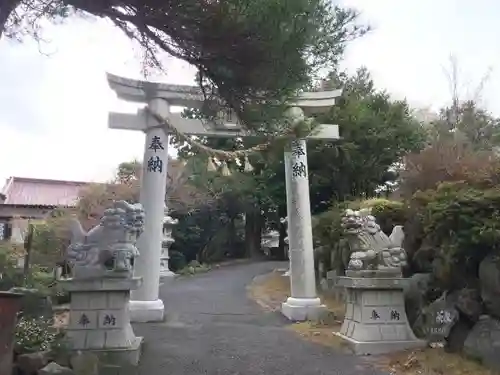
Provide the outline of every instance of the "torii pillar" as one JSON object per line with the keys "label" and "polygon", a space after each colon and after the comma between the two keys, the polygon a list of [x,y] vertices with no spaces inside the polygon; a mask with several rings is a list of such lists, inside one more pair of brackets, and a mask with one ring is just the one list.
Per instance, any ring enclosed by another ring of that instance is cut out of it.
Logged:
{"label": "torii pillar", "polygon": [[[162,239],[162,229],[168,158],[168,130],[144,110],[139,110],[137,114],[109,113],[109,127],[115,129],[124,129],[142,131],[146,134],[140,199],[145,212],[145,220],[144,231],[138,242],[139,255],[135,265],[135,273],[143,278],[143,285],[137,290],[132,292],[130,304],[131,321],[136,322],[162,321],[164,317],[164,303],[159,297],[160,266]],[[287,179],[287,198],[294,209],[288,213],[290,233],[297,232],[290,237],[290,252],[292,295],[283,306],[283,312],[290,320],[304,320],[312,317],[323,307],[317,297],[315,283],[308,181],[305,139],[320,139],[327,140],[338,139],[338,126],[321,124],[313,134],[292,143],[290,166],[291,178]],[[167,119],[176,128],[188,135],[215,137],[245,137],[253,135],[236,123],[215,124],[195,119],[184,119],[178,114],[170,112],[170,106],[181,106],[191,108],[201,108],[204,101],[204,94],[198,87],[179,85],[172,85],[134,80],[108,74],[108,83],[121,100],[146,103],[152,111]],[[341,94],[341,90],[303,93],[293,101],[291,115],[294,117],[326,111],[335,104],[335,98]],[[297,154],[300,147],[304,152],[303,156]]]}

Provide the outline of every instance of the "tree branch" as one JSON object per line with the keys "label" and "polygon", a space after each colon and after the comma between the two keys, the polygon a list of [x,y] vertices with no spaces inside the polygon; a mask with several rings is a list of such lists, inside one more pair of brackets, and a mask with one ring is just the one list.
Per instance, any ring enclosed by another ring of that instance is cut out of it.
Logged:
{"label": "tree branch", "polygon": [[10,16],[15,10],[17,7],[21,5],[22,1],[23,0],[2,0],[1,4],[0,5],[0,39],[1,39],[6,30],[7,26],[7,23]]}

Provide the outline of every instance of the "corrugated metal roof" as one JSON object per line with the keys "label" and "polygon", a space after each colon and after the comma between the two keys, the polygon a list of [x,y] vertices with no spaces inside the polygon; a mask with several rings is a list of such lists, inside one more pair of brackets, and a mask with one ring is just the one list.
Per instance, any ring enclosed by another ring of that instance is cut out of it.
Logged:
{"label": "corrugated metal roof", "polygon": [[88,182],[83,182],[56,180],[15,177],[10,177],[1,192],[7,197],[3,204],[24,205],[51,206],[73,206],[77,201],[80,189],[88,185]]}

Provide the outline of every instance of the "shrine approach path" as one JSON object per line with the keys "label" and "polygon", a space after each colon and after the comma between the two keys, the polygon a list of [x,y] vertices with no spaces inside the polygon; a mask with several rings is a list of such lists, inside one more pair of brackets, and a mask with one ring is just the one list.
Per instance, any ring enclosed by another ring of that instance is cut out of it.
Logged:
{"label": "shrine approach path", "polygon": [[161,323],[133,324],[136,335],[144,336],[145,344],[139,370],[139,375],[276,375],[387,375],[369,366],[367,361],[333,348],[323,346],[303,340],[285,326],[291,324],[278,312],[266,312],[257,304],[248,298],[246,288],[256,276],[270,272],[274,269],[286,267],[287,263],[271,262],[261,262],[223,267],[204,274],[178,278],[160,287],[160,297],[164,301],[167,318]]}

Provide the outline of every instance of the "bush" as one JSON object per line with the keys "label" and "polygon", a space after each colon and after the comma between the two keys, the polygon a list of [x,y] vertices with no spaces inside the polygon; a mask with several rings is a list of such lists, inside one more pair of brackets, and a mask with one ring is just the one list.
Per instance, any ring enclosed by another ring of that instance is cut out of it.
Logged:
{"label": "bush", "polygon": [[499,252],[500,246],[500,188],[495,187],[484,189],[473,187],[464,182],[454,182],[440,184],[437,189],[415,194],[411,203],[411,219],[408,226],[408,235],[405,241],[405,246],[414,270],[433,272],[440,287],[446,290],[450,290],[462,287],[478,278],[478,265],[490,252]]}
{"label": "bush", "polygon": [[344,249],[347,244],[344,239],[340,225],[342,216],[345,209],[349,207],[348,203],[340,203],[334,205],[328,210],[319,215],[315,216],[312,221],[313,229],[314,248],[322,251],[315,251],[316,263],[321,262],[324,266],[324,270],[336,270],[342,273],[346,262]]}
{"label": "bush", "polygon": [[389,236],[396,225],[404,225],[408,214],[408,208],[406,204],[402,202],[384,199],[380,199],[369,199],[360,203],[360,208],[371,208],[372,215],[377,218],[377,223],[385,234]]}
{"label": "bush", "polygon": [[172,272],[176,272],[186,267],[187,263],[185,256],[181,252],[173,250],[169,250],[169,268]]}
{"label": "bush", "polygon": [[19,253],[25,251],[21,246],[8,242],[4,241],[0,243],[0,290],[6,291],[13,287],[22,285],[23,279],[22,269],[16,268],[17,258]]}
{"label": "bush", "polygon": [[39,319],[24,317],[19,320],[19,321],[16,327],[15,336],[15,342],[16,352],[19,354],[48,350],[60,340],[63,334],[51,325],[51,319]]}
{"label": "bush", "polygon": [[211,268],[209,265],[205,264],[201,264],[197,261],[191,261],[187,266],[182,269],[181,269],[177,272],[181,275],[192,275],[209,271]]}
{"label": "bush", "polygon": [[49,217],[45,220],[33,223],[33,234],[32,247],[30,255],[30,263],[51,268],[63,258],[70,241],[71,236],[69,227],[70,219],[70,212],[62,210],[54,210]]}

